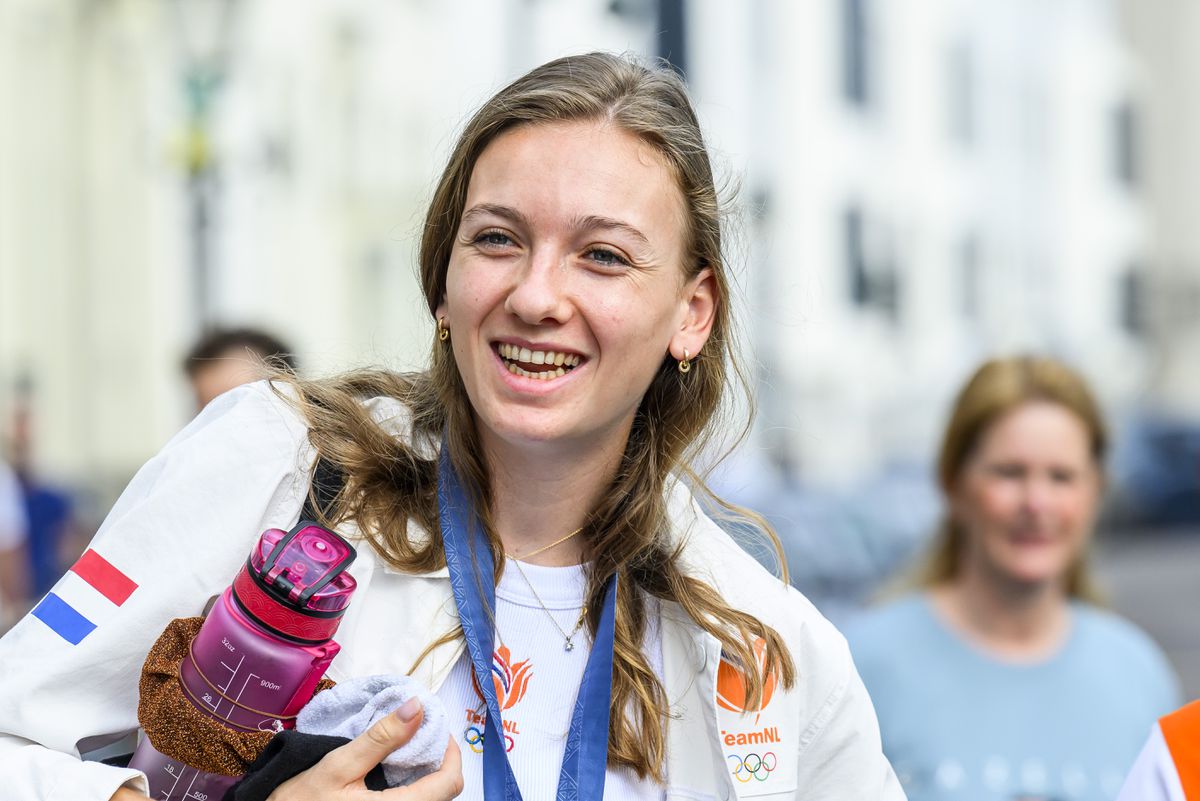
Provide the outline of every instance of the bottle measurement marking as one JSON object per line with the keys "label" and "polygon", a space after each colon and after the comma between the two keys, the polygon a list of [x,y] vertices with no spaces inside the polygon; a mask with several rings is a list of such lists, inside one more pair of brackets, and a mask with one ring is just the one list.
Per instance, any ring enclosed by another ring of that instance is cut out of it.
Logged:
{"label": "bottle measurement marking", "polygon": [[252,672],[247,673],[240,688],[234,698],[229,698],[229,691],[241,669],[246,657],[243,654],[236,665],[230,665],[222,661],[218,662],[222,668],[229,672],[229,676],[223,685],[218,685],[220,698],[214,698],[208,692],[202,695],[203,702],[217,715],[222,717],[219,707],[221,698],[229,702],[228,715],[232,716],[243,695],[253,682],[258,682],[257,686],[272,690],[281,690],[281,685]]}
{"label": "bottle measurement marking", "polygon": [[[182,779],[186,777],[189,772],[188,767],[182,764],[178,765],[179,771],[177,774],[171,769],[175,767],[175,763],[169,762],[163,770],[174,778],[174,782],[169,790],[165,790],[162,795],[163,799],[169,799]],[[188,785],[183,797],[186,798],[190,796],[193,786],[200,775],[198,771],[193,771],[191,780]]]}
{"label": "bottle measurement marking", "polygon": [[161,799],[168,799],[172,797],[181,781],[191,775],[191,779],[181,798],[186,799],[195,799],[195,801],[208,801],[209,793],[193,790],[196,783],[201,777],[201,772],[185,765],[172,762],[168,762],[163,769],[167,774],[173,777],[174,781],[169,789],[161,791]]}
{"label": "bottle measurement marking", "polygon": [[221,661],[220,665],[231,672],[228,680],[224,686],[219,687],[222,693],[227,693],[229,687],[232,683],[245,659],[245,655],[243,655],[236,666],[232,667]]}
{"label": "bottle measurement marking", "polygon": [[175,763],[168,762],[164,769],[166,773],[174,778],[175,780],[170,789],[162,791],[162,799],[168,799],[182,777],[186,771],[181,764],[179,767],[181,772],[177,773],[174,772]]}

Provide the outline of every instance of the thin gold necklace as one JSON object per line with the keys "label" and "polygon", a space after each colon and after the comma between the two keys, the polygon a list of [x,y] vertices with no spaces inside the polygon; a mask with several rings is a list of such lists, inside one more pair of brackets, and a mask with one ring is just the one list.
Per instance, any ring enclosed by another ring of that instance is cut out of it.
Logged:
{"label": "thin gold necklace", "polygon": [[515,558],[511,558],[512,563],[516,566],[540,606],[555,627],[564,636],[564,651],[571,652],[574,648],[573,637],[577,634],[586,619],[587,609],[586,603],[581,609],[578,619],[569,633],[562,627],[541,599],[534,586],[521,566],[520,561]]}
{"label": "thin gold necklace", "polygon": [[[530,558],[538,555],[570,539],[581,532],[584,527],[581,526],[568,534],[549,544],[537,549],[530,553],[522,555],[520,558],[528,560]],[[518,558],[514,555],[506,552],[505,556],[514,559]]]}

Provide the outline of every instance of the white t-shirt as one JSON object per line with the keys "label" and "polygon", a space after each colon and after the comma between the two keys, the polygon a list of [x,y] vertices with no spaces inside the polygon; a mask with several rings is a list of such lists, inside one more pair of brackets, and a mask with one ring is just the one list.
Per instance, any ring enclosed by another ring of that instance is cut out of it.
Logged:
{"label": "white t-shirt", "polygon": [[[578,622],[584,599],[585,580],[581,566],[549,567],[521,563],[527,581],[515,566],[505,570],[496,589],[497,640],[493,659],[494,675],[509,759],[524,801],[554,801],[570,718],[592,645],[585,623],[572,637],[573,649],[565,650],[563,631],[570,633]],[[472,681],[469,657],[464,653],[438,692],[446,707],[452,734],[461,749],[465,787],[461,799],[482,799],[483,741],[485,718],[483,701]],[[604,798],[637,801],[661,801],[665,789],[651,780],[642,781],[629,769],[607,770]],[[653,671],[662,677],[661,639],[655,613],[647,630],[646,647]]]}

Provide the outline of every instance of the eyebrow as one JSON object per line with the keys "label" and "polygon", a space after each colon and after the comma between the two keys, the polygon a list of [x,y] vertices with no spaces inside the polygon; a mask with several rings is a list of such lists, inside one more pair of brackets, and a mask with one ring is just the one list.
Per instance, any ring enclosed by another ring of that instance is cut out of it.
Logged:
{"label": "eyebrow", "polygon": [[576,218],[571,221],[571,227],[576,230],[596,230],[594,229],[617,231],[623,233],[639,242],[643,247],[650,248],[650,243],[643,233],[630,224],[611,218],[594,215],[588,215],[583,217]]}
{"label": "eyebrow", "polygon": [[[644,247],[649,248],[650,244],[646,236],[634,226],[616,219],[597,215],[587,215],[570,220],[570,228],[576,231],[592,230],[596,229],[621,232],[631,237]],[[482,203],[474,206],[463,214],[462,222],[466,223],[480,216],[493,215],[510,221],[520,226],[530,227],[528,219],[518,209],[498,204]]]}
{"label": "eyebrow", "polygon": [[528,228],[528,220],[522,213],[513,208],[497,204],[483,203],[474,206],[463,214],[462,223],[467,223],[476,217],[488,215],[497,216]]}

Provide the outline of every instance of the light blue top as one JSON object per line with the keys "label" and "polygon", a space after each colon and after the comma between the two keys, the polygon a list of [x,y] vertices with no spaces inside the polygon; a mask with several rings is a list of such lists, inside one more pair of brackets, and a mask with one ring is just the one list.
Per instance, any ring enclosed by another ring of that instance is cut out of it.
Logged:
{"label": "light blue top", "polygon": [[999,661],[964,641],[935,616],[927,596],[916,594],[860,616],[846,630],[854,658],[878,714],[884,747],[911,801],[1010,801],[1032,799],[1062,801],[1097,801],[1114,798],[1155,720],[1180,704],[1179,682],[1162,653],[1145,633],[1119,617],[1086,604],[1072,603],[1069,639],[1053,657],[1031,665]]}

